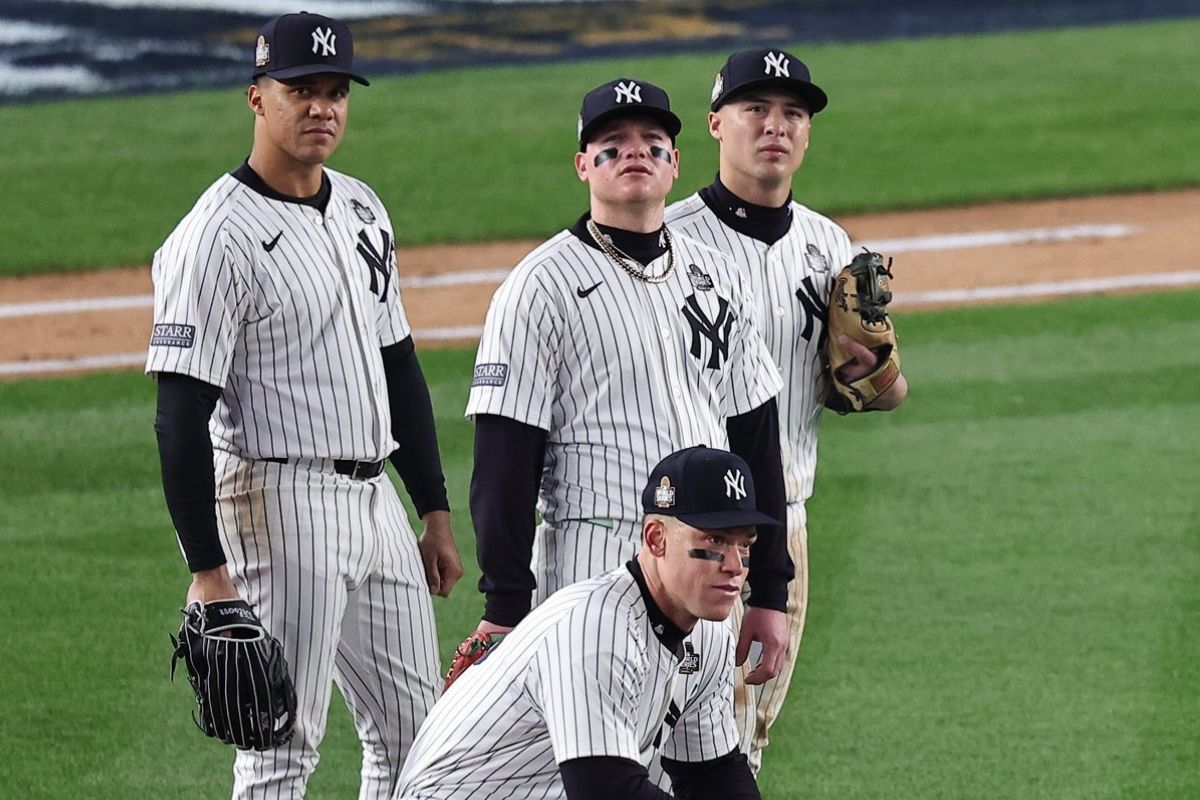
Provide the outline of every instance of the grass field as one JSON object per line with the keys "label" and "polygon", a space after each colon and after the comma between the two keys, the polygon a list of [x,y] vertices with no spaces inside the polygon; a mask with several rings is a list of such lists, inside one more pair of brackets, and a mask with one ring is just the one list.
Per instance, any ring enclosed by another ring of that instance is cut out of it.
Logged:
{"label": "grass field", "polygon": [[[1194,104],[1180,100],[1200,94],[1200,20],[977,36],[794,47],[832,98],[815,123],[812,146],[796,186],[799,198],[826,213],[1185,186],[1200,183],[1200,148],[1195,147]],[[686,125],[680,140],[682,176],[673,197],[684,196],[712,179],[716,152],[703,124],[712,78],[725,53],[603,61],[522,68],[464,70],[381,80],[355,89],[348,137],[331,165],[368,179],[390,206],[399,244],[541,237],[575,219],[587,199],[571,168],[577,107],[584,91],[623,72],[655,81],[668,89]],[[6,143],[0,162],[6,185],[0,201],[6,239],[0,253],[0,275],[145,263],[203,189],[249,152],[250,118],[240,89],[73,101],[4,108]]]}
{"label": "grass field", "polygon": [[[810,503],[812,598],[799,675],[761,776],[766,798],[1139,798],[1200,797],[1200,504],[1200,425],[1198,292],[901,316],[911,399],[897,414],[826,419],[815,498]],[[16,798],[189,798],[227,795],[229,752],[192,729],[188,688],[166,682],[168,639],[187,580],[162,501],[152,430],[153,384],[133,372],[0,385],[0,546],[0,624],[6,635],[0,654],[0,796]],[[471,628],[480,610],[466,505],[471,427],[461,419],[471,353],[438,350],[423,357],[434,395],[460,541],[471,572],[451,599],[437,603],[443,654]],[[358,759],[348,718],[338,700],[309,797],[353,797]]]}

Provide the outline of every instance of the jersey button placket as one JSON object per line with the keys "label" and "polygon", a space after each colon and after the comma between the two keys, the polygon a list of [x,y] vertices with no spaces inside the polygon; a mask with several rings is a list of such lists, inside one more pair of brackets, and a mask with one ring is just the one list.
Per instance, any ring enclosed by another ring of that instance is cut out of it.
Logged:
{"label": "jersey button placket", "polygon": [[380,399],[381,389],[380,382],[373,373],[370,360],[363,347],[363,341],[371,341],[370,332],[366,322],[366,312],[359,307],[360,295],[355,292],[354,277],[349,266],[353,261],[354,255],[343,248],[336,227],[330,225],[327,217],[314,209],[316,222],[323,231],[338,263],[346,292],[346,300],[352,324],[359,333],[355,340],[358,347],[362,369],[370,387],[369,396],[371,406],[374,411],[371,434],[374,442],[381,442],[384,435],[382,421],[383,411]]}

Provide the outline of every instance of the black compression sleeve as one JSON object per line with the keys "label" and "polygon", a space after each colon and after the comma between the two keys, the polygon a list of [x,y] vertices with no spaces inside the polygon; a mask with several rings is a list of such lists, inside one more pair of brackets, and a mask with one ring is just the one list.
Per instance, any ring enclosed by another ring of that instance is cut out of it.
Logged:
{"label": "black compression sleeve", "polygon": [[217,532],[215,482],[212,444],[209,435],[208,424],[222,389],[189,376],[173,373],[160,373],[158,377],[157,409],[155,423],[166,502],[190,571],[196,572],[221,566],[226,560]]}
{"label": "black compression sleeve", "polygon": [[751,550],[748,580],[751,590],[748,605],[786,612],[787,584],[794,576],[794,565],[788,553],[786,524],[787,506],[780,447],[777,401],[773,398],[746,414],[728,418],[727,422],[730,450],[745,459],[753,475],[758,510],[783,523],[784,527],[759,530],[757,539]]}
{"label": "black compression sleeve", "polygon": [[671,779],[673,796],[682,800],[760,800],[761,796],[745,755],[737,749],[725,756],[713,760],[701,762],[683,762],[662,758],[661,764]]}
{"label": "black compression sleeve", "polygon": [[450,510],[440,456],[430,394],[410,336],[399,342],[381,349],[387,383],[392,425],[392,435],[399,445],[389,458],[402,479],[419,517],[436,510]]}
{"label": "black compression sleeve", "polygon": [[616,797],[625,800],[669,800],[674,796],[664,792],[652,783],[645,767],[632,760],[615,757],[586,757],[563,762],[559,767],[567,800],[611,800]]}
{"label": "black compression sleeve", "polygon": [[535,581],[530,566],[535,526],[535,511],[546,446],[547,431],[496,415],[477,415],[475,419],[474,468],[471,484],[470,505],[477,543],[477,557],[482,573],[478,588],[486,595],[484,619],[498,625],[513,626],[529,612]]}

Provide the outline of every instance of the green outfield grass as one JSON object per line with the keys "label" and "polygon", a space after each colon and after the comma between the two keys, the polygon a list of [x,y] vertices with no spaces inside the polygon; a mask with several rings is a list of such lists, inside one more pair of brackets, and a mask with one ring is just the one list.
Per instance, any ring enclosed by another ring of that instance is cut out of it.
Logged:
{"label": "green outfield grass", "polygon": [[[1192,99],[1200,93],[1200,20],[992,35],[794,47],[831,95],[831,106],[817,118],[807,163],[798,176],[797,197],[827,213],[1174,187],[1200,183],[1200,149],[1195,146]],[[371,181],[390,206],[400,244],[543,237],[569,223],[584,207],[586,195],[571,169],[577,105],[586,90],[623,72],[665,85],[685,123],[676,198],[712,180],[716,154],[703,120],[713,75],[726,54],[712,52],[678,57],[611,60],[522,68],[460,70],[381,80],[354,90],[349,135],[331,165]],[[251,123],[241,88],[180,94],[86,100],[6,107],[0,218],[5,220],[0,274],[148,263],[153,252],[204,188],[248,153]]]}
{"label": "green outfield grass", "polygon": [[[911,398],[897,414],[826,419],[815,498],[810,505],[812,582],[810,611],[797,680],[768,754],[762,780],[766,798],[1010,798],[1014,800],[1200,797],[1200,505],[1200,425],[1198,291],[1167,295],[1087,299],[1024,307],[900,315]],[[0,385],[0,546],[0,624],[5,640],[0,652],[0,796],[17,798],[189,798],[227,795],[230,752],[191,729],[189,689],[167,683],[167,632],[174,629],[187,575],[172,539],[158,481],[151,382],[132,372]],[[451,599],[437,602],[443,656],[473,626],[480,609],[466,505],[471,427],[461,419],[471,353],[439,350],[422,356],[435,399],[458,533],[470,572]],[[337,700],[310,798],[354,797],[358,759],[347,715]]]}

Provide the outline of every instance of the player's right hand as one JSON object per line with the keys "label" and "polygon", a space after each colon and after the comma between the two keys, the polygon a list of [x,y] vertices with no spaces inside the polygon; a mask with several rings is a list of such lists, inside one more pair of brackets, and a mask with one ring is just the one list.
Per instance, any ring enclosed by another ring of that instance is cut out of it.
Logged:
{"label": "player's right hand", "polygon": [[476,632],[487,634],[498,634],[502,635],[512,631],[514,626],[505,626],[493,623],[482,618],[476,629]]}
{"label": "player's right hand", "polygon": [[442,597],[448,597],[457,581],[463,576],[464,572],[451,527],[449,511],[429,511],[422,519],[424,528],[418,540],[418,547],[422,560],[428,585],[432,594]]}

